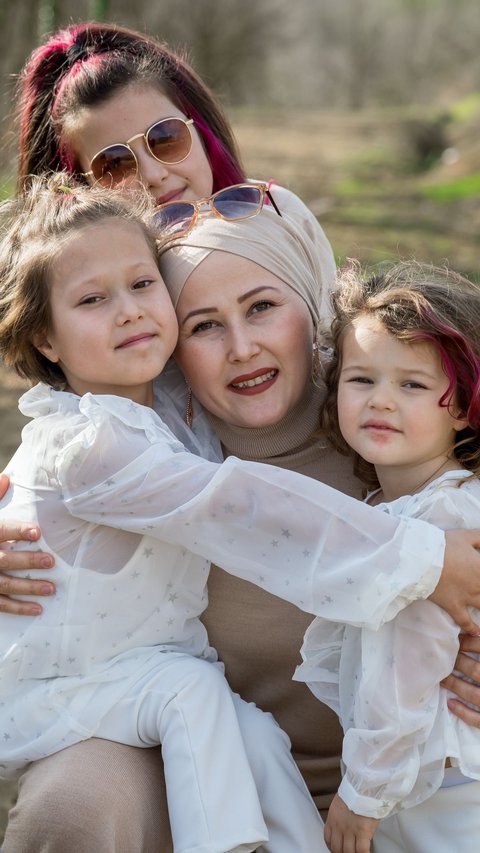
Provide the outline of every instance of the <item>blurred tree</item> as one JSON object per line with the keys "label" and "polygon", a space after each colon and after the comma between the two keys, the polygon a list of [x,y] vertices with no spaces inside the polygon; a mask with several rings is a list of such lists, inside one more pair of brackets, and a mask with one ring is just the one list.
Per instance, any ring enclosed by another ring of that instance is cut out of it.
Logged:
{"label": "blurred tree", "polygon": [[107,21],[109,18],[110,8],[110,4],[109,0],[90,0],[89,7],[89,11],[88,18],[93,20],[100,21]]}
{"label": "blurred tree", "polygon": [[0,0],[0,119],[9,139],[11,123],[11,91],[13,79],[33,47],[56,27],[87,19],[110,20],[150,33],[183,51],[227,106],[249,104],[265,107],[322,108],[359,108],[372,105],[419,104],[444,103],[480,88],[480,18],[477,0],[309,0],[261,0],[155,0],[63,0]]}
{"label": "blurred tree", "polygon": [[[5,147],[8,152],[13,132],[12,125],[12,91],[14,83],[14,76],[22,65],[32,46],[39,40],[39,29],[43,8],[43,0],[31,0],[27,3],[23,2],[10,3],[5,0],[0,0],[0,126],[5,142]],[[5,154],[3,160],[9,155]]]}
{"label": "blurred tree", "polygon": [[43,38],[45,34],[53,31],[60,25],[61,17],[61,13],[60,0],[40,0],[37,25],[38,35],[38,39]]}
{"label": "blurred tree", "polygon": [[227,0],[163,0],[154,4],[140,3],[134,12],[130,0],[113,0],[111,7],[117,18],[131,25],[151,33],[172,46],[185,52],[200,74],[216,92],[222,95],[231,103],[243,103],[257,100],[268,90],[267,73],[269,55],[274,49],[283,27],[282,16],[278,14],[279,0]]}

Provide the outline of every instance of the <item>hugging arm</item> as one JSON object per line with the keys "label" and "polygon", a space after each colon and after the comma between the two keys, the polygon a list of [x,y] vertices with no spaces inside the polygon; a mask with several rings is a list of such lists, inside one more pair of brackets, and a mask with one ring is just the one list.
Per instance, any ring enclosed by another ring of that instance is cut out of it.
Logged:
{"label": "hugging arm", "polygon": [[[54,563],[52,556],[39,551],[26,550],[22,551],[13,551],[8,548],[8,543],[12,541],[34,542],[40,538],[40,528],[21,522],[0,522],[0,543],[4,543],[0,550],[0,613],[7,613],[23,615],[37,615],[41,613],[42,607],[36,602],[15,599],[10,596],[48,596],[54,592],[54,586],[47,577],[43,580],[31,580],[25,577],[19,577],[4,573],[37,569],[47,569],[53,567]],[[0,477],[0,500],[7,493],[9,486],[9,478],[3,473]]]}
{"label": "hugging arm", "polygon": [[[223,464],[211,463],[186,452],[169,430],[151,413],[152,422],[139,429],[125,400],[125,411],[104,411],[108,403],[86,395],[90,399],[82,403],[91,424],[61,451],[57,459],[57,472],[69,512],[86,521],[102,520],[106,525],[140,534],[144,533],[187,549],[311,613],[333,620],[375,628],[391,618],[411,600],[429,596],[438,583],[444,551],[444,532],[422,521],[397,519],[381,513],[314,480],[286,470],[229,457]],[[480,599],[480,570],[476,589]]]}
{"label": "hugging arm", "polygon": [[474,637],[467,635],[461,635],[459,653],[455,662],[455,670],[441,684],[459,698],[448,698],[448,705],[452,713],[471,726],[480,728],[480,659],[480,637]]}
{"label": "hugging arm", "polygon": [[[181,544],[232,571],[309,611],[331,620],[375,627],[393,616],[412,599],[430,597],[449,612],[464,631],[476,631],[467,606],[480,606],[480,556],[474,548],[480,544],[480,531],[450,531],[445,535],[426,522],[396,520],[309,478],[285,470],[231,458],[219,466],[182,451],[174,456],[181,470],[176,478],[165,474],[164,438],[156,436],[146,448],[144,440],[141,444],[128,438],[129,455],[109,456],[112,474],[121,468],[119,457],[124,463],[122,501],[105,523],[142,533],[156,525],[157,535],[175,544]],[[75,487],[71,494],[72,512],[97,520],[103,500],[112,500],[108,479],[98,483],[99,467],[91,455],[84,461],[92,472],[95,494]],[[3,574],[3,610],[26,613],[30,604],[16,601],[8,596],[45,594],[42,581],[28,581]],[[145,525],[131,509],[141,490],[146,499]],[[12,562],[23,558],[8,552],[4,554],[3,569],[19,568]],[[188,527],[177,522],[187,506],[192,515]],[[239,543],[249,552],[239,564],[237,551]],[[262,532],[265,549],[258,549],[257,530]],[[265,562],[272,567],[267,578],[262,580]],[[111,430],[114,447],[121,431]],[[295,543],[289,527],[295,521]],[[22,556],[30,562],[33,556],[29,553]],[[283,559],[281,570],[278,565],[279,553]],[[164,505],[156,509],[160,495]],[[255,544],[255,561],[251,552]],[[302,570],[308,566],[308,577]]]}

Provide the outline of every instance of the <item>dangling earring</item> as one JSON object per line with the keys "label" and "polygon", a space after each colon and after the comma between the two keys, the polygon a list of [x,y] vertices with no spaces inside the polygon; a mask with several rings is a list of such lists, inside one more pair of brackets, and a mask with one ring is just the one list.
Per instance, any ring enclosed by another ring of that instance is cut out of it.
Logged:
{"label": "dangling earring", "polygon": [[185,415],[185,421],[188,427],[191,428],[193,421],[193,411],[192,390],[190,386],[187,381],[186,388],[187,386],[187,395]]}

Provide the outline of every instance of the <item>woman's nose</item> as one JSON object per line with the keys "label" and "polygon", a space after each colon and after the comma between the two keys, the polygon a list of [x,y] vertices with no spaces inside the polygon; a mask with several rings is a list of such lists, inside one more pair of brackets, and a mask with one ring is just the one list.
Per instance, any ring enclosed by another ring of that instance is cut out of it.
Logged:
{"label": "woman's nose", "polygon": [[169,176],[169,169],[168,165],[164,164],[159,161],[151,154],[146,145],[144,139],[139,139],[135,147],[135,155],[137,159],[138,167],[138,177],[143,185],[147,188],[157,186],[163,182]]}
{"label": "woman's nose", "polygon": [[229,331],[228,338],[228,356],[231,361],[246,361],[260,352],[261,348],[246,326],[237,326]]}

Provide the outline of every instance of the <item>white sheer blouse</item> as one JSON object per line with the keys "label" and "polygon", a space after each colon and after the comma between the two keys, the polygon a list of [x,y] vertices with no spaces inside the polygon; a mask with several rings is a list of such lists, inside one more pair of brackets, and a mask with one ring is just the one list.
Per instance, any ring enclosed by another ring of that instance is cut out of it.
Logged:
{"label": "white sheer blouse", "polygon": [[[395,619],[374,630],[315,619],[307,631],[302,652],[304,663],[297,668],[295,680],[306,681],[315,695],[338,714],[345,732],[343,751],[344,774],[339,793],[349,808],[356,813],[378,818],[414,805],[430,797],[442,784],[446,757],[468,777],[480,779],[480,733],[451,714],[447,706],[447,692],[438,683],[452,671],[458,651],[458,627],[447,613],[428,601],[416,601],[398,614]],[[444,529],[478,527],[480,516],[480,481],[464,471],[445,472],[420,493],[378,505],[373,509],[391,518],[401,515],[423,520]],[[480,613],[473,611],[474,620],[479,622]]]}
{"label": "white sheer blouse", "polygon": [[[43,538],[30,546],[55,553],[56,567],[49,575],[57,586],[57,595],[43,602],[43,616],[0,619],[0,725],[5,736],[0,747],[0,762],[38,758],[68,734],[63,746],[92,735],[102,714],[137,677],[140,655],[160,646],[210,658],[214,655],[199,617],[207,605],[206,582],[211,561],[314,614],[376,628],[413,599],[429,595],[437,583],[443,559],[444,534],[435,527],[416,520],[401,520],[375,510],[307,477],[274,467],[230,458],[220,465],[187,451],[156,413],[121,397],[85,394],[84,398],[38,385],[21,398],[21,411],[34,419],[23,429],[21,445],[7,468],[13,487],[0,503],[0,517],[39,523]],[[21,749],[15,753],[14,746],[20,739]],[[38,570],[29,576],[44,577]],[[25,548],[23,541],[11,547]]]}

